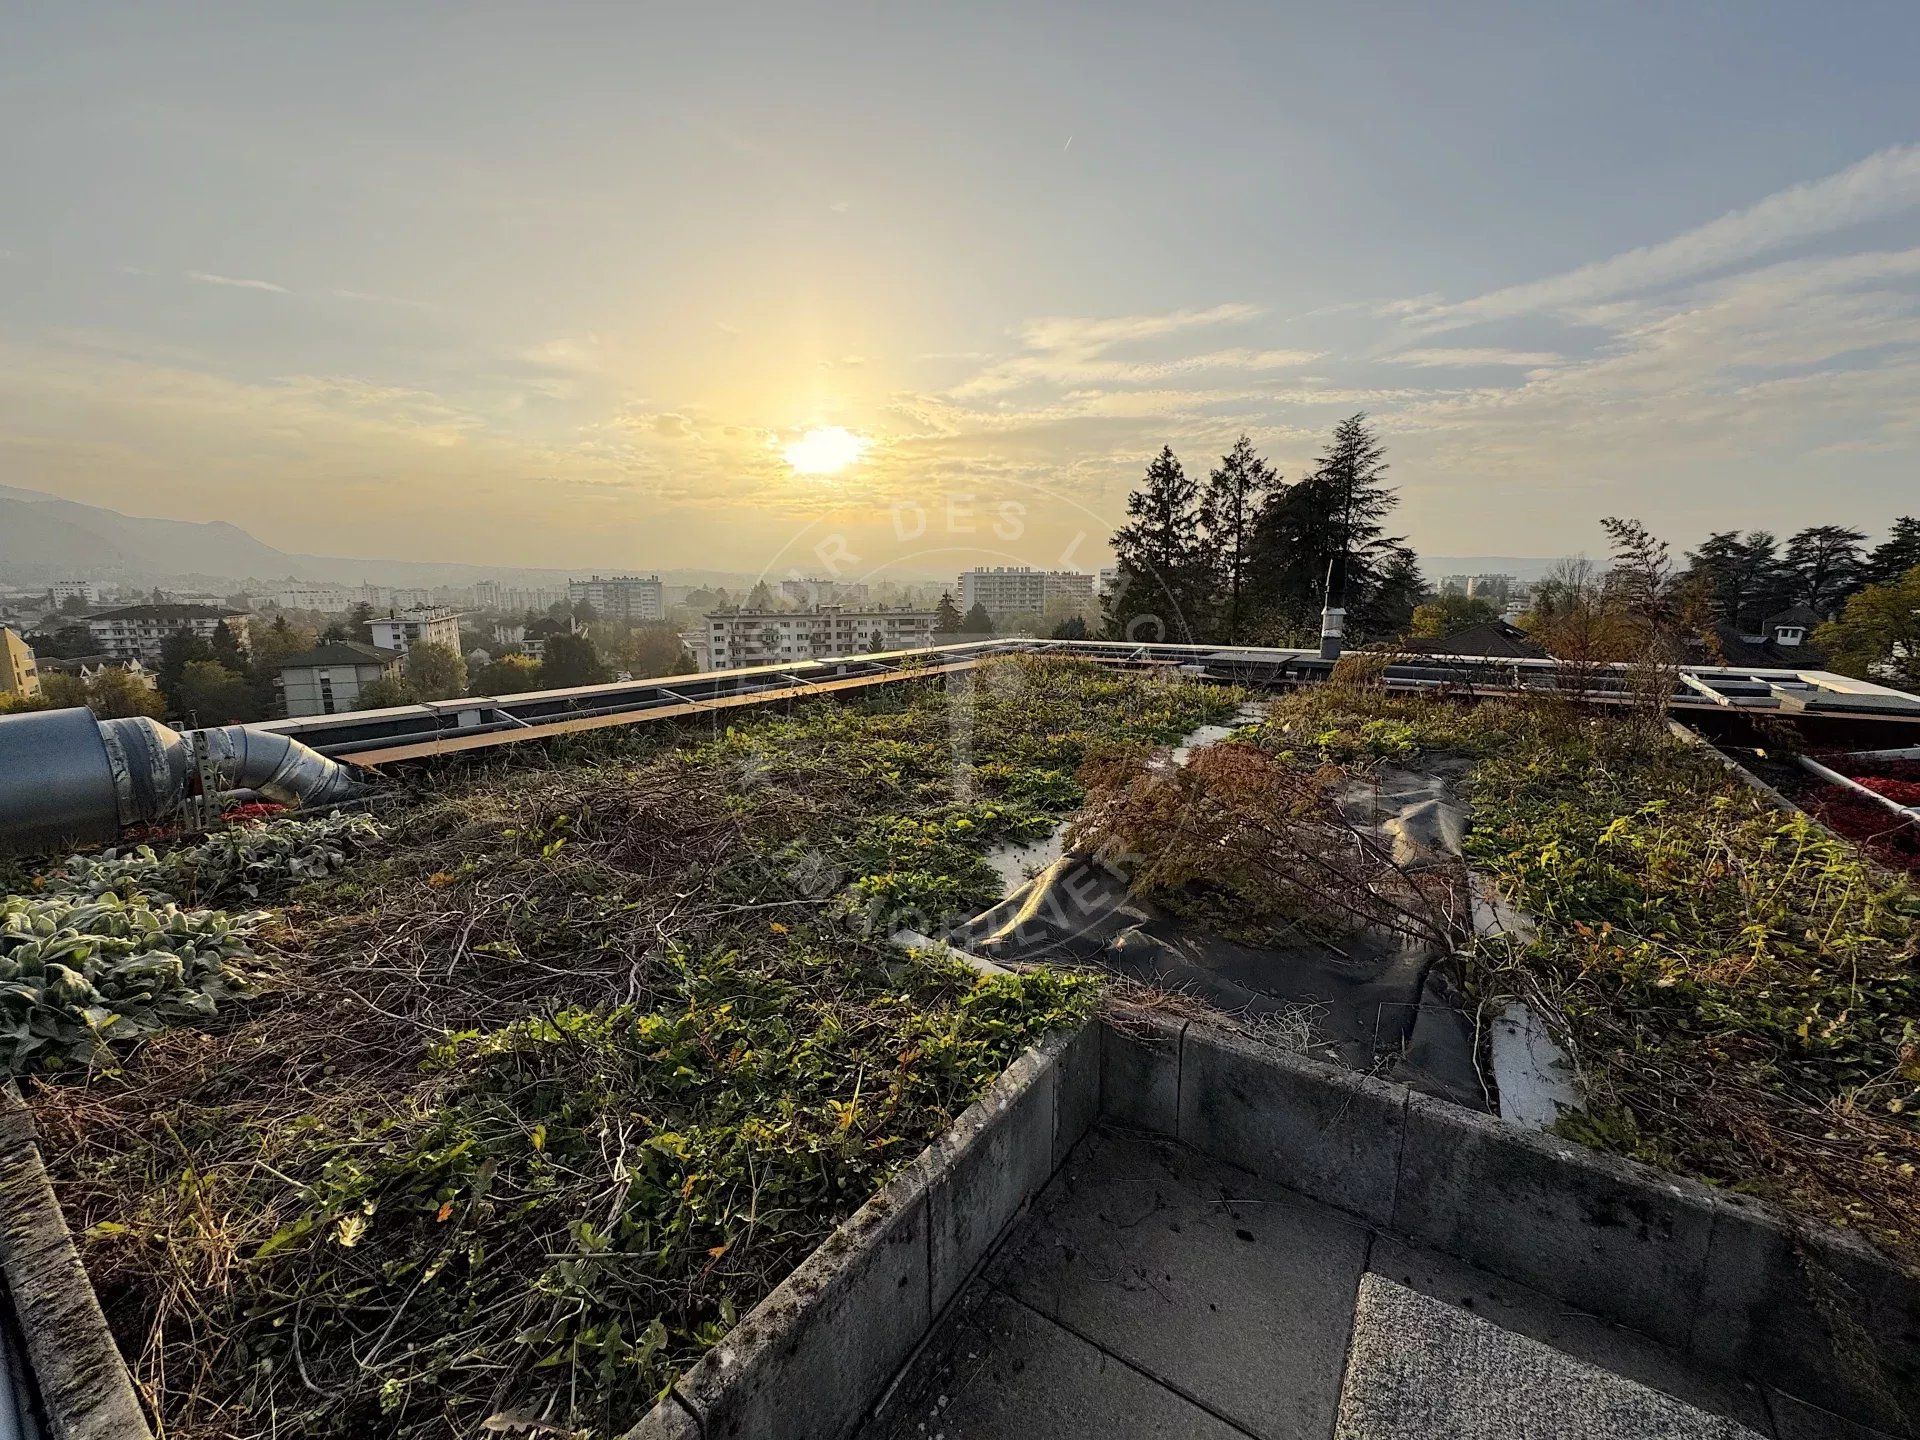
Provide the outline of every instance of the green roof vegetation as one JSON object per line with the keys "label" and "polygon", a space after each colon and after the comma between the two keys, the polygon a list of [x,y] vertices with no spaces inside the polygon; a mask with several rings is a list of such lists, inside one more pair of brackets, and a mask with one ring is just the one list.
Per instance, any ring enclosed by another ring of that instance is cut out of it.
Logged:
{"label": "green roof vegetation", "polygon": [[1274,707],[1258,743],[1304,767],[1334,762],[1353,768],[1451,753],[1472,757],[1464,788],[1472,809],[1466,856],[1513,904],[1539,921],[1533,940],[1480,939],[1466,951],[1466,974],[1485,1020],[1515,999],[1538,1006],[1570,1048],[1588,1108],[1560,1122],[1569,1137],[1854,1228],[1913,1263],[1920,1251],[1920,891],[1802,816],[1778,810],[1654,715],[1595,713],[1552,700],[1458,703],[1341,684],[1291,696]]}
{"label": "green roof vegetation", "polygon": [[[1055,661],[1007,658],[948,688],[931,681],[737,718],[726,730],[594,737],[420,778],[340,868],[241,867],[248,904],[275,906],[247,927],[253,994],[127,1047],[96,1046],[89,1072],[42,1073],[28,1082],[58,1190],[136,1379],[172,1435],[444,1436],[518,1418],[596,1437],[617,1434],[827,1234],[961,1112],[1025,1046],[1091,1009],[1091,981],[1043,971],[987,980],[963,964],[884,943],[901,924],[930,931],[999,897],[999,881],[981,857],[998,841],[1039,836],[1079,803],[1078,767],[1105,746],[1166,744],[1235,708],[1234,692]],[[125,868],[115,897],[213,871],[161,854]],[[86,889],[105,876],[85,862],[64,872]]]}

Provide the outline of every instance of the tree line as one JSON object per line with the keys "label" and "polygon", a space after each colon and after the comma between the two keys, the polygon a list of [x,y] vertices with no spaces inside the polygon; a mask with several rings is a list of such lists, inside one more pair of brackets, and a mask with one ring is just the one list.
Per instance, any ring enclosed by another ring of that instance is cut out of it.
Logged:
{"label": "tree line", "polygon": [[[1311,646],[1319,632],[1330,562],[1345,550],[1347,634],[1351,644],[1391,645],[1413,637],[1437,637],[1499,613],[1484,601],[1430,594],[1406,537],[1388,533],[1399,496],[1388,483],[1384,447],[1362,412],[1339,423],[1316,461],[1291,484],[1242,436],[1203,479],[1189,475],[1171,447],[1164,447],[1127,499],[1127,520],[1112,536],[1118,571],[1102,616],[1109,639],[1287,646]],[[1520,625],[1540,647],[1561,658],[1625,662],[1649,657],[1717,664],[1725,634],[1758,635],[1769,618],[1800,609],[1826,666],[1844,673],[1920,686],[1920,516],[1900,516],[1877,546],[1860,530],[1832,523],[1807,527],[1783,539],[1764,529],[1713,531],[1677,565],[1667,545],[1637,520],[1608,516],[1609,562],[1564,559],[1537,585]]]}
{"label": "tree line", "polygon": [[1345,552],[1347,635],[1356,643],[1406,634],[1425,589],[1415,552],[1403,536],[1386,533],[1399,497],[1388,483],[1384,448],[1361,412],[1339,423],[1317,461],[1291,484],[1242,436],[1202,480],[1188,474],[1171,447],[1164,447],[1127,500],[1128,519],[1111,538],[1118,571],[1102,616],[1109,638],[1143,641],[1303,645],[1318,636],[1329,563]]}

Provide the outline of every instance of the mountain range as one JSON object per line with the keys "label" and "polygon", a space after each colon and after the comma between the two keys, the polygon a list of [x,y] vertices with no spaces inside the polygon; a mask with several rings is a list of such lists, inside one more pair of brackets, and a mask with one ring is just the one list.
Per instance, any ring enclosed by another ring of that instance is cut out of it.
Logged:
{"label": "mountain range", "polygon": [[[555,569],[298,554],[279,550],[226,521],[189,521],[136,516],[19,487],[0,485],[0,583],[32,588],[67,578],[228,590],[247,580],[458,587],[484,578],[521,586],[553,586],[580,572]],[[1540,557],[1490,556],[1421,556],[1422,568],[1431,582],[1452,574],[1506,573],[1527,581],[1542,575],[1552,562]],[[668,584],[750,586],[757,577],[750,573],[698,568],[659,571]],[[947,577],[901,576],[910,581]]]}
{"label": "mountain range", "polygon": [[[188,521],[136,516],[14,486],[0,485],[0,583],[33,588],[67,577],[142,584],[189,582],[194,587],[228,591],[244,580],[459,587],[484,578],[521,586],[562,584],[573,572],[557,569],[313,555],[285,552],[224,521]],[[755,577],[730,570],[686,569],[659,573],[671,584],[749,586]]]}

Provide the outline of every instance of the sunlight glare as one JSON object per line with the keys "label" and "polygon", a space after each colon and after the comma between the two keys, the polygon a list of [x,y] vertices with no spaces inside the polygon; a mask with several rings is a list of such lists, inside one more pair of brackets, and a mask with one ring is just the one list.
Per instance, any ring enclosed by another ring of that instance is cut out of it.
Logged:
{"label": "sunlight glare", "polygon": [[784,448],[784,457],[795,472],[804,475],[825,475],[837,473],[858,461],[871,442],[843,427],[814,427]]}

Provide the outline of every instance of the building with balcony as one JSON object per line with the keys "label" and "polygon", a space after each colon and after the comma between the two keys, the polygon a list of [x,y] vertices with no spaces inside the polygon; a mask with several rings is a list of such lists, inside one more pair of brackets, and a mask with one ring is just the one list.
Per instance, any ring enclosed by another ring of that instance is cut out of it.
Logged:
{"label": "building with balcony", "polygon": [[210,643],[223,623],[243,649],[249,645],[249,616],[228,606],[176,603],[144,604],[115,608],[86,617],[85,623],[101,653],[118,660],[139,659],[150,666],[158,663],[167,638],[183,630]]}
{"label": "building with balcony", "polygon": [[0,627],[0,697],[30,697],[40,694],[40,685],[34,653],[22,636],[10,628]]}
{"label": "building with balcony", "polygon": [[825,657],[921,648],[932,644],[935,612],[884,608],[849,609],[827,605],[804,611],[731,610],[709,612],[705,617],[706,667],[719,670],[795,662]]}
{"label": "building with balcony", "polygon": [[449,608],[418,608],[402,612],[397,610],[384,617],[376,617],[369,622],[373,646],[403,656],[414,643],[433,643],[443,645],[458,655],[461,648],[458,614]]}
{"label": "building with balcony", "polygon": [[1074,610],[1090,614],[1094,607],[1094,576],[1088,573],[1038,570],[1028,567],[995,567],[965,571],[960,574],[958,604],[963,614],[980,604],[995,621],[1021,615],[1043,615],[1052,610]]}
{"label": "building with balcony", "polygon": [[568,600],[574,604],[585,603],[592,607],[597,617],[608,622],[630,624],[662,621],[665,616],[663,585],[658,575],[601,577],[596,575],[584,580],[569,580],[567,590]]}

